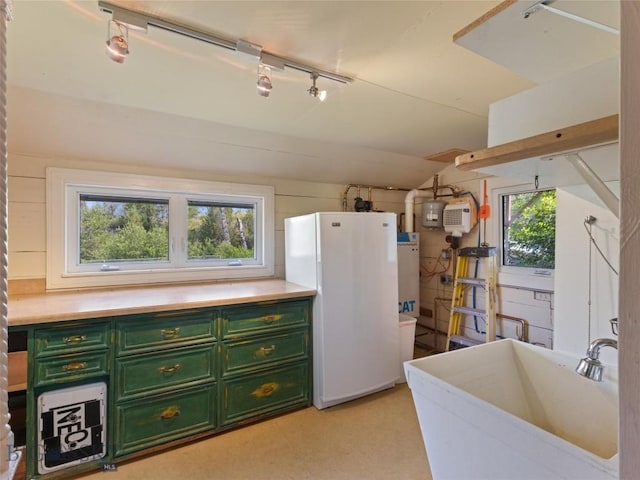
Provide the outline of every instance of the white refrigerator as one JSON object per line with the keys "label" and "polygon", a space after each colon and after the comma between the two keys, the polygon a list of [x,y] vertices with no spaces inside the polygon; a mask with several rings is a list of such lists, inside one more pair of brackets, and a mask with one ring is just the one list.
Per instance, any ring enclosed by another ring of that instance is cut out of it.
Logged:
{"label": "white refrigerator", "polygon": [[286,280],[317,290],[313,310],[313,403],[319,409],[328,407],[391,387],[395,384],[400,358],[399,343],[396,215],[392,213],[323,212],[285,219]]}

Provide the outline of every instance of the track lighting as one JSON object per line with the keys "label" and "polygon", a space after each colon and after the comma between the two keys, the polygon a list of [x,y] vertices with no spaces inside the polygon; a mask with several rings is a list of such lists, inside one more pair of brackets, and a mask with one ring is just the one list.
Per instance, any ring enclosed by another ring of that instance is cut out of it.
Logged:
{"label": "track lighting", "polygon": [[316,85],[316,81],[319,75],[317,72],[311,72],[310,74],[312,81],[312,86],[308,90],[309,95],[318,99],[322,102],[326,99],[327,94],[326,90],[319,90]]}
{"label": "track lighting", "polygon": [[[98,0],[98,6],[101,11],[109,13],[113,16],[109,22],[107,45],[109,58],[119,63],[123,63],[128,52],[128,30],[145,31],[150,26],[233,51],[258,60],[264,71],[264,75],[261,75],[261,66],[258,67],[258,77],[257,86],[259,95],[268,97],[272,87],[271,80],[271,70],[283,70],[289,68],[310,74],[314,85],[308,90],[309,94],[321,100],[326,99],[326,92],[318,90],[315,83],[319,76],[340,83],[347,84],[352,82],[353,78],[305,64],[295,60],[264,51],[261,46],[241,39],[235,40],[227,38],[186,25],[173,22],[169,20],[149,14],[124,8],[104,0]],[[111,23],[117,26],[120,34],[111,35]]]}
{"label": "track lighting", "polygon": [[[108,32],[106,44],[107,46],[107,55],[114,61],[118,63],[123,63],[125,58],[129,54],[128,45],[128,30],[127,26],[116,21],[112,20],[108,22]],[[119,35],[111,35],[111,27],[112,25],[116,26],[118,30]]]}
{"label": "track lighting", "polygon": [[258,95],[265,97],[269,97],[272,88],[271,75],[271,71],[270,67],[260,63],[258,66],[258,70],[257,91]]}

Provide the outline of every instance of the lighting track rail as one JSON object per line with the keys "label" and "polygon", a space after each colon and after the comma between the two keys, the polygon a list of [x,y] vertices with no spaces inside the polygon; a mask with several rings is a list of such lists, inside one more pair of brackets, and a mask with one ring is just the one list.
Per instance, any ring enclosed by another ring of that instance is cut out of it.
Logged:
{"label": "lighting track rail", "polygon": [[189,26],[177,23],[152,15],[124,8],[105,1],[100,0],[98,4],[100,11],[111,14],[114,22],[121,23],[132,29],[146,30],[148,25],[223,48],[256,57],[263,63],[271,68],[280,69],[286,67],[303,72],[320,77],[345,84],[353,82],[353,78],[333,72],[317,68],[307,64],[262,50],[261,46],[240,39],[232,40],[209,32],[205,32]]}

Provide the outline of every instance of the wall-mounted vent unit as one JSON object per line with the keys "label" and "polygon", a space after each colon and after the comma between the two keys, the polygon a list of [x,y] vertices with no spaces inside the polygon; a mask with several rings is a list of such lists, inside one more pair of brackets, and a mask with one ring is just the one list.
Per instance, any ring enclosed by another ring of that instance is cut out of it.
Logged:
{"label": "wall-mounted vent unit", "polygon": [[471,230],[472,224],[472,214],[470,204],[466,202],[455,202],[446,205],[443,212],[443,226],[445,231],[450,233],[454,236],[459,237]]}

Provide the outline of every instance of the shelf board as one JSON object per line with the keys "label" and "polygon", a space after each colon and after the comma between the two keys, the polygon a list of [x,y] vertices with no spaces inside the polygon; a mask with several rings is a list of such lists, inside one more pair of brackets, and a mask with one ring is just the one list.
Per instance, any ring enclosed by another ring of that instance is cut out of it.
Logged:
{"label": "shelf board", "polygon": [[456,168],[463,170],[469,170],[498,165],[514,161],[530,158],[547,156],[590,146],[617,141],[619,134],[619,116],[617,114],[567,127],[526,138],[457,156],[455,162]]}
{"label": "shelf board", "polygon": [[[536,83],[543,83],[619,55],[619,36],[541,9],[525,19],[523,12],[533,4],[533,0],[508,0],[502,2],[453,35],[453,40],[456,44],[496,63]],[[568,13],[619,29],[619,2],[601,0],[596,2],[577,2],[569,0],[556,0],[553,6]]]}
{"label": "shelf board", "polygon": [[434,161],[444,163],[450,163],[454,162],[456,157],[463,154],[467,153],[470,151],[457,148],[453,148],[445,151],[430,155],[424,157],[425,160]]}
{"label": "shelf board", "polygon": [[484,14],[480,17],[469,24],[457,32],[453,36],[453,41],[456,42],[463,37],[474,30],[478,27],[486,22],[516,2],[516,0],[505,0]]}

